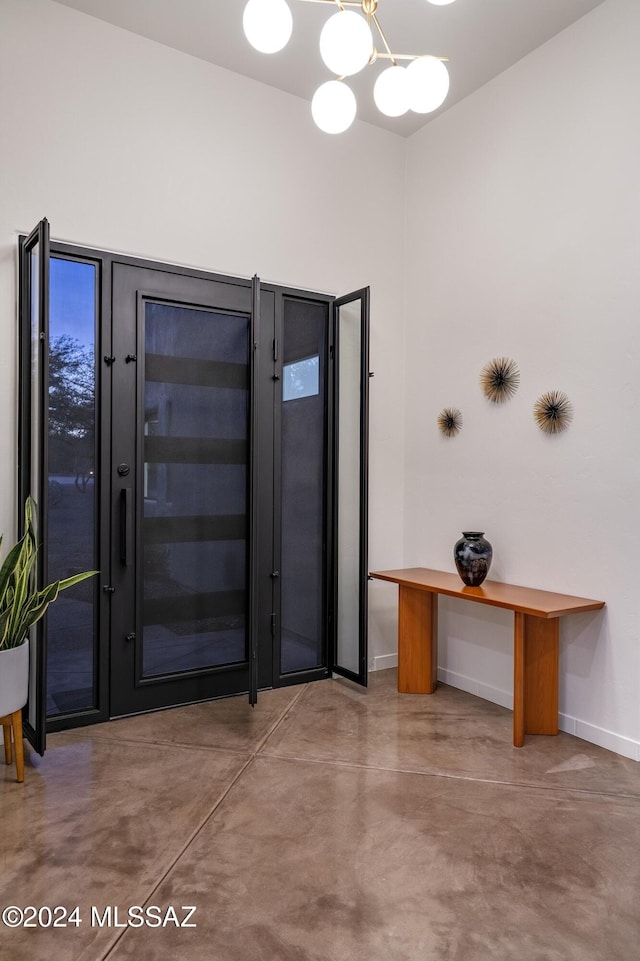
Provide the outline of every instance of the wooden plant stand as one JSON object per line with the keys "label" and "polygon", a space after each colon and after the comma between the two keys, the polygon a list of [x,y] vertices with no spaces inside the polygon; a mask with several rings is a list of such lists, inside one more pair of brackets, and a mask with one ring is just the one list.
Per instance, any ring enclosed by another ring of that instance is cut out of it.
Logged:
{"label": "wooden plant stand", "polygon": [[20,783],[24,781],[24,752],[22,722],[22,708],[10,714],[0,718],[0,722],[3,728],[5,760],[8,765],[12,763],[12,731],[13,733],[13,747],[15,751],[16,775],[16,780]]}

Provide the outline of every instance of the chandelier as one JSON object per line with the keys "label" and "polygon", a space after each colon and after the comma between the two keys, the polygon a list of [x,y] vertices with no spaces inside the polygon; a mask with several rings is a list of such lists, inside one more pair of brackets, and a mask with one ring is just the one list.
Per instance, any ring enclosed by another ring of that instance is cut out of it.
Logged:
{"label": "chandelier", "polygon": [[[420,114],[427,114],[438,108],[445,101],[449,88],[449,76],[445,63],[449,58],[440,56],[392,53],[377,16],[378,0],[299,0],[303,2],[329,5],[338,9],[326,22],[321,32],[319,43],[322,60],[336,78],[323,83],[314,94],[311,107],[313,119],[318,127],[326,133],[337,134],[349,128],[355,118],[357,106],[354,93],[344,80],[379,60],[387,60],[391,63],[377,76],[373,93],[376,106],[385,116],[398,117],[410,110]],[[254,48],[263,53],[276,53],[285,47],[292,33],[293,18],[286,0],[248,0],[244,11],[243,24],[245,35]],[[375,49],[372,25],[379,35],[383,49]],[[427,0],[439,6],[449,5],[454,0]],[[410,61],[407,67],[402,66],[398,61]],[[345,8],[358,8],[359,13]]]}

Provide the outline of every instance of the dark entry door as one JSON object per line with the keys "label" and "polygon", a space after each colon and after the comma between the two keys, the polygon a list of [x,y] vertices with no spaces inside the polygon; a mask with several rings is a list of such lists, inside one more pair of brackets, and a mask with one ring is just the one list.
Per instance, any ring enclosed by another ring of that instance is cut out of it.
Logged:
{"label": "dark entry door", "polygon": [[[200,279],[177,271],[117,263],[112,264],[113,345],[105,360],[112,373],[111,516],[111,717],[271,686],[272,527],[257,509],[257,499],[273,496],[273,383],[269,365],[257,362],[260,355],[270,356],[274,334],[274,296],[266,291],[254,302],[251,282]],[[250,666],[258,661],[258,675],[253,679]]]}

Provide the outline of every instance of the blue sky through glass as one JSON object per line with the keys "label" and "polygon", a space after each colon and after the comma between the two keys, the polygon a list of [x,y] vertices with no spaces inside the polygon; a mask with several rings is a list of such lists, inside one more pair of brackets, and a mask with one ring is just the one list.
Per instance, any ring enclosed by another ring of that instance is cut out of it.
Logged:
{"label": "blue sky through glass", "polygon": [[77,340],[87,348],[93,348],[95,336],[95,265],[51,257],[50,264],[50,339],[54,340],[63,335],[67,335]]}
{"label": "blue sky through glass", "polygon": [[319,356],[317,355],[299,361],[283,365],[283,401],[287,401],[317,395],[319,391]]}

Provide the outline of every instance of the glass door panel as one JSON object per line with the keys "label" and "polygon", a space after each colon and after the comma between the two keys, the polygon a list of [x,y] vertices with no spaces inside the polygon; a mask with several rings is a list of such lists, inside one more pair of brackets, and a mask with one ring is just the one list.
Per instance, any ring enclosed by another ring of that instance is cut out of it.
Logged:
{"label": "glass door panel", "polygon": [[144,416],[142,444],[143,454],[143,621],[142,678],[148,678],[247,661],[246,603],[247,599],[248,451],[249,407],[249,318],[183,306],[146,301],[144,309]]}
{"label": "glass door panel", "polygon": [[280,674],[326,667],[326,626],[327,424],[327,371],[328,305],[285,297],[283,304],[282,392],[281,419],[281,541],[280,580],[281,618]]}
{"label": "glass door panel", "polygon": [[[96,569],[96,371],[97,269],[95,264],[51,256],[50,268],[48,459],[48,505],[45,537],[49,580],[61,579],[82,571]],[[100,582],[95,577],[65,591],[48,612],[47,625],[48,641],[47,712],[49,717],[97,707],[95,660],[97,592]]]}
{"label": "glass door panel", "polygon": [[334,301],[335,395],[335,501],[334,516],[336,549],[334,571],[334,671],[362,684],[367,684],[367,608],[368,440],[369,292],[368,288]]}

